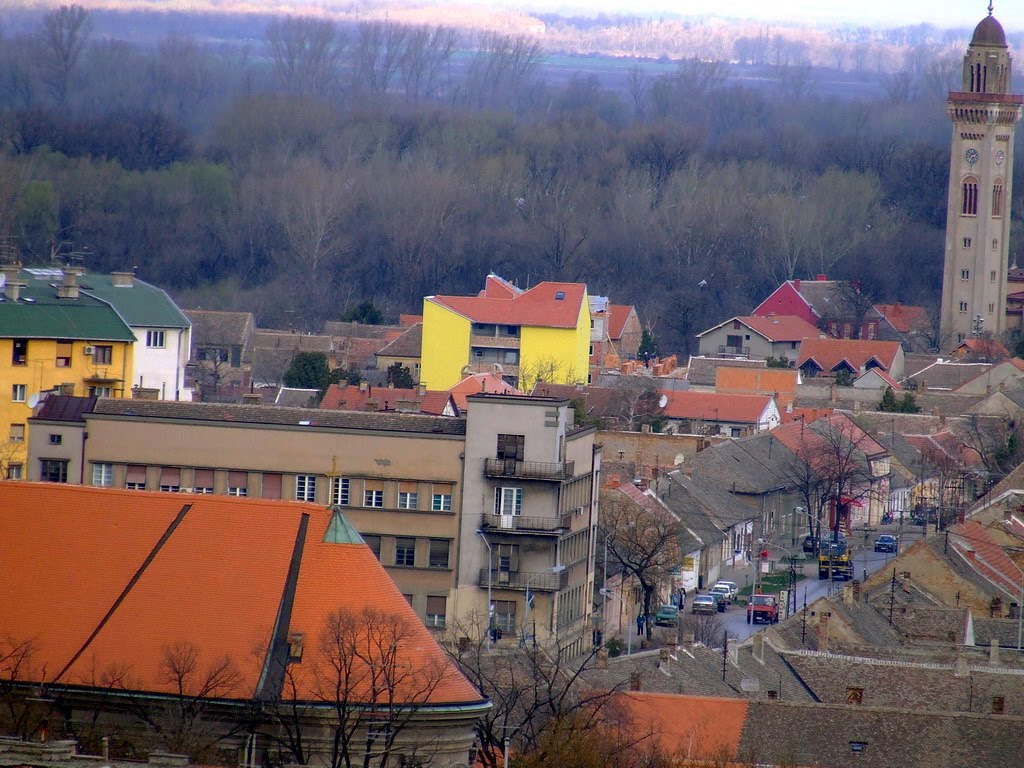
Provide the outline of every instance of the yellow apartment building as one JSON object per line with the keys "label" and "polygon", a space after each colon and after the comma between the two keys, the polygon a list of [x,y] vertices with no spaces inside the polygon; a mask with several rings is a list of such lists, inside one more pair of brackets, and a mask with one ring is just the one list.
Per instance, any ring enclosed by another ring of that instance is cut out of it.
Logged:
{"label": "yellow apartment building", "polygon": [[[69,279],[57,278],[53,284],[38,280],[20,280],[17,267],[4,266],[0,272],[3,292],[0,296],[0,477],[19,480],[25,476],[29,420],[41,394],[49,392],[83,396],[123,397],[130,384],[135,336],[129,326],[109,304],[79,291],[74,272]],[[43,474],[66,472],[66,465],[56,464],[42,468]],[[52,477],[56,482],[67,478]]]}
{"label": "yellow apartment building", "polygon": [[429,296],[424,298],[421,355],[420,383],[432,389],[448,390],[470,373],[496,373],[521,390],[527,391],[539,380],[558,383],[583,383],[587,380],[590,346],[591,320],[586,285],[578,283],[543,282],[525,291],[492,274],[487,277],[485,289],[478,296]]}

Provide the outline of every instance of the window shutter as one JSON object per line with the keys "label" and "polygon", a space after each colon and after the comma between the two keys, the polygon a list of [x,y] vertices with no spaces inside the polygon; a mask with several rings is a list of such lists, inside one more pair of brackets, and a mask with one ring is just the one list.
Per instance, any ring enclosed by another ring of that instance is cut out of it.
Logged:
{"label": "window shutter", "polygon": [[282,475],[278,474],[269,474],[265,473],[263,476],[262,498],[281,499],[282,483]]}
{"label": "window shutter", "polygon": [[194,473],[194,486],[202,488],[213,487],[214,483],[214,470],[210,469],[196,469]]}
{"label": "window shutter", "polygon": [[247,488],[248,482],[248,473],[239,471],[230,471],[228,474],[228,486],[235,488]]}
{"label": "window shutter", "polygon": [[162,467],[160,477],[160,486],[180,486],[180,468],[174,467]]}

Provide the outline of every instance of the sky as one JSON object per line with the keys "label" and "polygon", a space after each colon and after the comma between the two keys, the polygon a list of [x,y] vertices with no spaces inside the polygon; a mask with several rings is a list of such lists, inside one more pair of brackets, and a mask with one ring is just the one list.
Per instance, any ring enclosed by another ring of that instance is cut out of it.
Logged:
{"label": "sky", "polygon": [[[827,0],[687,0],[501,0],[501,5],[539,10],[571,10],[593,13],[606,12],[657,13],[662,12],[771,20],[787,20],[806,19],[812,22],[846,22],[871,26],[903,26],[927,22],[939,27],[974,27],[987,13],[987,0]],[[1024,2],[1020,0],[996,0],[994,14],[1009,32],[1024,31]]]}

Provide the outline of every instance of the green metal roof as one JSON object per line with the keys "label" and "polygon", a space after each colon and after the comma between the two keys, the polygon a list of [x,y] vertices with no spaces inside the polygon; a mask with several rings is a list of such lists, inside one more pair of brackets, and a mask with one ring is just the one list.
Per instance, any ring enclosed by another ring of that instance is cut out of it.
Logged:
{"label": "green metal roof", "polygon": [[109,304],[82,293],[78,299],[57,299],[56,291],[49,282],[59,282],[59,278],[39,279],[26,272],[20,281],[28,284],[21,289],[19,301],[13,302],[0,295],[0,338],[15,338],[77,339],[89,341],[118,341],[135,342],[135,336],[127,324]]}
{"label": "green metal roof", "polygon": [[110,275],[104,274],[87,274],[80,277],[78,281],[83,291],[112,305],[131,327],[188,328],[191,323],[164,290],[135,278],[132,286],[115,286]]}
{"label": "green metal roof", "polygon": [[361,536],[346,518],[339,507],[335,506],[332,509],[332,517],[324,536],[324,543],[355,544],[363,544],[365,543]]}

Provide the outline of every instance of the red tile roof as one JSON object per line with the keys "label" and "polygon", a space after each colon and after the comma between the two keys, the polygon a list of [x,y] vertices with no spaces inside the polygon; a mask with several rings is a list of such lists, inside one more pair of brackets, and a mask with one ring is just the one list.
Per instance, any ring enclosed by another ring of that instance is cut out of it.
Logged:
{"label": "red tile roof", "polygon": [[955,357],[972,355],[977,356],[984,356],[990,358],[1005,359],[1010,357],[1010,353],[1006,348],[998,339],[971,338],[964,341],[951,351],[951,355]]}
{"label": "red tile roof", "polygon": [[900,349],[899,343],[891,341],[839,339],[829,338],[809,338],[801,342],[797,366],[802,367],[806,361],[812,360],[824,371],[829,372],[845,360],[856,371],[861,370],[872,359],[876,360],[887,370],[891,370]]}
{"label": "red tile roof", "polygon": [[1006,591],[1016,596],[1020,594],[1022,574],[1013,561],[1006,552],[980,523],[972,520],[954,525],[949,528],[951,546],[980,574]]}
{"label": "red tile roof", "polygon": [[662,410],[664,417],[678,419],[698,419],[706,421],[733,422],[756,424],[772,399],[771,396],[753,395],[737,395],[690,391],[674,391],[665,390],[661,392],[668,401]]}
{"label": "red tile roof", "polygon": [[912,305],[892,304],[876,304],[875,308],[890,324],[898,333],[907,333],[916,329],[925,318],[926,311],[924,307]]}
{"label": "red tile roof", "polygon": [[801,341],[807,338],[816,338],[822,333],[818,328],[799,317],[788,315],[777,315],[755,316],[739,316],[735,319],[771,341],[776,342],[784,342]]}
{"label": "red tile roof", "polygon": [[321,410],[376,411],[396,411],[400,402],[412,402],[418,404],[421,413],[436,415],[445,415],[444,410],[449,401],[449,393],[442,391],[426,391],[421,393],[419,389],[411,389],[368,386],[364,391],[354,385],[331,384],[328,388],[319,406]]}
{"label": "red tile roof", "polygon": [[[479,323],[561,328],[575,328],[586,296],[586,285],[578,283],[543,282],[530,289],[517,294],[511,293],[511,286],[492,275],[488,277],[487,289],[482,296],[435,296],[426,298]],[[563,299],[556,298],[558,294],[563,294]]]}
{"label": "red tile roof", "polygon": [[[89,686],[98,683],[97,676],[115,667],[129,669],[131,687],[141,691],[172,693],[173,684],[161,669],[167,649],[186,642],[196,649],[202,667],[229,658],[239,680],[219,695],[228,699],[251,699],[259,682],[299,539],[304,542],[287,635],[301,632],[306,639],[300,673],[312,670],[320,662],[319,636],[331,613],[342,608],[357,612],[370,607],[398,616],[410,633],[398,651],[404,665],[442,669],[442,681],[429,696],[430,703],[478,702],[481,696],[451,664],[365,544],[324,542],[332,512],[313,504],[220,496],[139,492],[42,483],[0,482],[0,633],[37,642],[32,666],[45,681]],[[311,679],[300,676],[299,698],[314,699]],[[306,536],[298,539],[303,518],[309,520]]]}
{"label": "red tile roof", "polygon": [[522,394],[518,389],[504,381],[499,375],[491,373],[469,375],[447,391],[461,412],[467,409],[467,396],[480,393],[517,395]]}
{"label": "red tile roof", "polygon": [[750,702],[741,698],[732,699],[637,692],[617,694],[616,700],[636,721],[650,727],[664,753],[678,757],[681,764],[726,765],[737,759],[740,748],[740,741]]}
{"label": "red tile roof", "polygon": [[620,340],[627,320],[634,309],[633,305],[624,305],[608,304],[608,335],[611,340]]}

